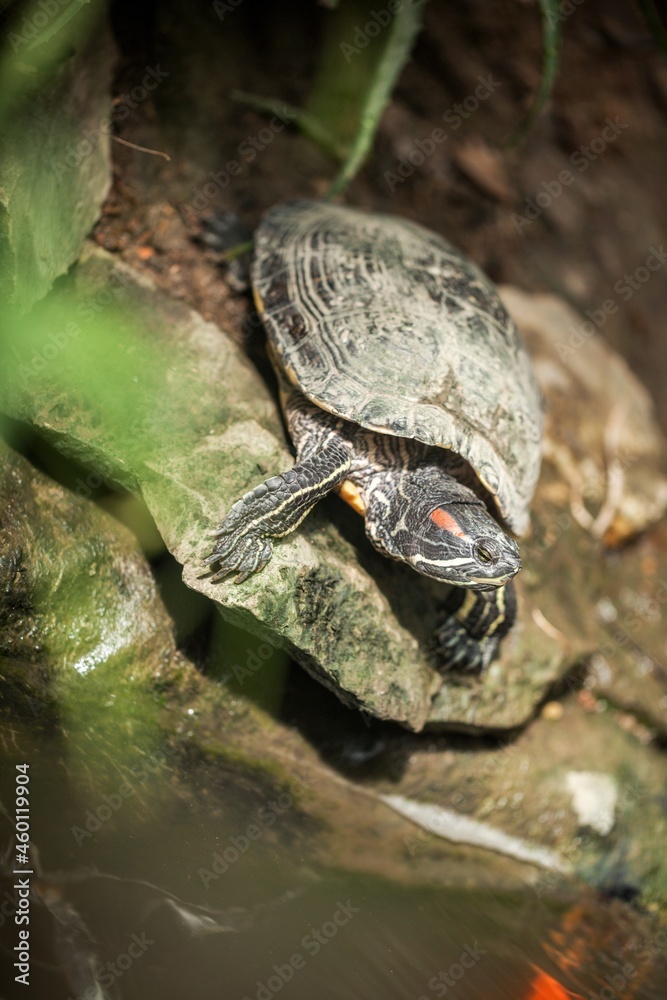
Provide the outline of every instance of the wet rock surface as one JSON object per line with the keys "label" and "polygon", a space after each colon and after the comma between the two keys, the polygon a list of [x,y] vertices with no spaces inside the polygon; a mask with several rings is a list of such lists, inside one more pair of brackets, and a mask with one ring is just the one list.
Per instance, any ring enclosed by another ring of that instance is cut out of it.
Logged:
{"label": "wet rock surface", "polygon": [[[90,500],[77,498],[4,446],[0,462],[0,496],[10,515],[2,528],[2,605],[1,711],[14,736],[2,741],[2,754],[31,760],[34,796],[33,839],[39,851],[38,874],[102,864],[107,877],[127,877],[126,854],[115,846],[129,835],[141,857],[142,880],[182,893],[187,906],[217,908],[231,921],[229,907],[265,899],[257,885],[279,896],[281,882],[264,869],[278,852],[282,873],[304,889],[309,884],[308,867],[322,865],[414,884],[474,886],[504,891],[531,884],[537,900],[567,899],[575,877],[613,894],[639,894],[649,910],[667,899],[667,874],[662,846],[667,830],[663,799],[665,765],[660,749],[646,745],[646,731],[628,728],[623,711],[598,701],[587,688],[546,705],[539,718],[514,739],[482,742],[471,738],[416,736],[345,710],[318,686],[295,675],[282,690],[283,712],[260,707],[277,662],[268,660],[260,642],[221,622],[194,661],[177,649],[172,621],[133,534]],[[217,872],[216,852],[258,822],[261,835],[242,863]],[[178,857],[184,839],[190,844],[175,880],[162,871],[165,859]],[[152,851],[155,823],[163,829],[159,856]],[[193,835],[192,814],[200,816],[197,836]]]}
{"label": "wet rock surface", "polygon": [[[36,874],[79,869],[106,859],[106,875],[126,875],[124,852],[113,847],[128,834],[147,841],[142,876],[148,881],[164,881],[163,858],[179,854],[176,845],[192,836],[192,811],[201,817],[201,838],[186,859],[197,878],[191,901],[206,903],[208,883],[196,873],[211,866],[218,843],[259,821],[263,835],[250,864],[262,867],[279,851],[282,867],[294,874],[302,865],[321,863],[403,880],[428,880],[405,852],[404,838],[409,827],[369,791],[345,779],[324,763],[296,728],[273,718],[253,700],[237,664],[252,662],[257,645],[264,671],[277,668],[261,653],[261,646],[227,624],[214,628],[196,663],[177,648],[173,622],[134,534],[89,499],[77,498],[4,444],[0,453],[0,499],[9,514],[2,527],[0,705],[2,720],[2,795],[9,796],[10,760],[30,760],[34,807],[32,816]],[[491,879],[507,888],[518,888],[525,867],[493,857],[485,868],[465,846],[452,849],[443,841],[426,865],[440,864],[440,883]],[[225,880],[224,889],[247,903],[257,890],[263,899],[263,882],[248,885],[248,871],[240,866]],[[156,823],[163,826],[161,854],[156,856],[151,846]],[[229,682],[216,679],[225,670]]]}
{"label": "wet rock surface", "polygon": [[[173,647],[173,628],[170,616],[158,601],[157,588],[133,534],[90,501],[80,499],[41,472],[4,443],[0,444],[0,500],[4,516],[0,527],[1,657],[5,704],[39,729],[62,716],[75,713],[87,728],[94,746],[94,724],[107,698],[127,708],[132,699],[126,687],[129,676],[157,691],[168,674],[178,672],[178,655]],[[140,727],[154,718],[157,708],[144,699],[126,719],[126,730],[129,735],[133,718],[140,720]],[[87,710],[76,700],[86,692]],[[88,710],[93,714],[90,723],[85,719]]]}
{"label": "wet rock surface", "polygon": [[667,557],[664,515],[667,498],[664,437],[656,424],[650,396],[624,363],[562,299],[548,295],[531,295],[505,287],[503,297],[526,340],[546,401],[543,468],[534,503],[531,531],[521,546],[525,556],[524,584],[531,616],[569,652],[572,664],[592,663],[586,686],[636,715],[662,735],[667,724],[667,649],[664,624],[667,611]]}
{"label": "wet rock surface", "polygon": [[[667,888],[663,846],[667,835],[667,823],[662,790],[666,772],[662,750],[647,745],[625,726],[624,714],[607,706],[601,711],[584,698],[570,696],[557,703],[561,710],[555,719],[547,710],[515,739],[494,749],[450,750],[440,745],[441,753],[425,752],[413,747],[399,781],[380,782],[381,791],[393,797],[399,795],[410,802],[427,803],[476,820],[488,826],[486,844],[505,850],[497,835],[512,835],[531,848],[551,851],[554,856],[535,881],[535,889],[541,896],[563,890],[568,876],[576,876],[612,894],[627,898],[636,895],[661,907]],[[433,836],[427,828],[411,842],[415,852],[427,850]],[[448,825],[443,818],[440,830],[447,837]]]}
{"label": "wet rock surface", "polygon": [[[186,567],[185,582],[217,601],[230,620],[257,631],[281,647],[291,650],[306,666],[367,711],[421,728],[428,712],[430,690],[438,680],[418,651],[417,639],[391,615],[389,602],[355,558],[353,546],[318,514],[291,544],[276,546],[276,555],[266,571],[241,586],[212,584],[203,576],[208,532],[219,523],[222,511],[256,482],[291,464],[274,401],[254,369],[230,340],[191,311],[136,281],[132,273],[98,252],[75,271],[75,309],[98,300],[108,287],[114,289],[116,312],[100,337],[90,327],[42,367],[43,352],[22,351],[18,378],[8,377],[5,405],[14,416],[40,426],[65,453],[97,467],[118,482],[140,490],[168,546]],[[123,403],[128,385],[135,383],[140,388]],[[413,613],[426,629],[426,608]],[[118,323],[123,331],[123,346],[117,354]],[[389,573],[390,598],[396,599],[396,585]],[[74,352],[80,367],[71,379]]]}

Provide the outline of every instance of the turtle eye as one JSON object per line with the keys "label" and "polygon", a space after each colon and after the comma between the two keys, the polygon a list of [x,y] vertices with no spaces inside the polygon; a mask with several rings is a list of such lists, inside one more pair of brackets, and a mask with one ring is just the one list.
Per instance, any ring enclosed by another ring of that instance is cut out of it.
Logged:
{"label": "turtle eye", "polygon": [[475,544],[473,548],[473,554],[479,561],[485,564],[493,563],[497,561],[500,555],[500,551],[496,542],[491,539],[480,539]]}

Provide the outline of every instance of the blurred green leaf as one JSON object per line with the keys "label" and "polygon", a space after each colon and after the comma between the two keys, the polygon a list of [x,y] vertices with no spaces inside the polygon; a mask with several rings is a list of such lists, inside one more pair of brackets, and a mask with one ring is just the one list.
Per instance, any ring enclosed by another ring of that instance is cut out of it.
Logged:
{"label": "blurred green leaf", "polygon": [[0,46],[0,129],[3,135],[0,150],[0,299],[11,304],[17,312],[24,312],[47,293],[55,279],[67,270],[79,254],[84,239],[97,218],[110,181],[109,136],[112,128],[110,86],[115,52],[105,20],[106,3],[84,4],[74,0],[64,9],[54,0],[23,7],[23,16],[13,16]]}
{"label": "blurred green leaf", "polygon": [[667,32],[657,8],[653,0],[640,0],[642,9],[646,20],[649,27],[657,44],[665,55],[667,55]]}
{"label": "blurred green leaf", "polygon": [[91,428],[98,428],[104,439],[122,439],[125,454],[135,463],[158,451],[170,424],[165,414],[165,389],[148,331],[139,330],[134,316],[118,304],[124,286],[120,281],[90,286],[81,296],[69,278],[28,314],[18,318],[6,311],[2,317],[3,335],[0,345],[0,405],[11,409],[11,399],[20,394],[35,400],[50,400],[48,405],[56,411],[61,406],[84,413]]}

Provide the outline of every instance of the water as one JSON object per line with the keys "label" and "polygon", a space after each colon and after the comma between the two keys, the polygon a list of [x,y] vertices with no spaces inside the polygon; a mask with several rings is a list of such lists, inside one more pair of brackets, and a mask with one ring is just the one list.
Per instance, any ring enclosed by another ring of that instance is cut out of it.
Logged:
{"label": "water", "polygon": [[[15,763],[30,760],[32,860],[37,873],[30,878],[30,987],[14,982],[13,949],[17,941],[15,879],[8,874],[0,886],[0,977],[3,998],[169,1000],[186,996],[202,1000],[402,1000],[454,997],[458,1000],[560,1000],[580,996],[590,1000],[663,1000],[667,993],[667,932],[625,903],[561,886],[560,896],[471,885],[431,886],[398,881],[359,870],[335,870],[326,858],[326,830],[301,807],[294,796],[244,761],[235,766],[203,757],[188,744],[153,750],[126,788],[123,773],[102,792],[93,775],[102,775],[92,753],[84,767],[59,728],[5,716],[3,728],[2,792],[10,816],[3,819],[3,843],[11,846]],[[114,760],[107,747],[103,756],[113,775]],[[128,749],[117,746],[119,763]]]}

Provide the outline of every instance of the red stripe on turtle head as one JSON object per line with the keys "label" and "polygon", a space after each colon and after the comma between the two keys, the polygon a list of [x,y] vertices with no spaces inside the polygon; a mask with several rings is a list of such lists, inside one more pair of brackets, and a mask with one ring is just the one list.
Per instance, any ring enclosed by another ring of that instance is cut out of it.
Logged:
{"label": "red stripe on turtle head", "polygon": [[466,538],[467,536],[455,518],[443,508],[436,508],[430,515],[431,520],[439,527],[447,531],[460,538]]}

